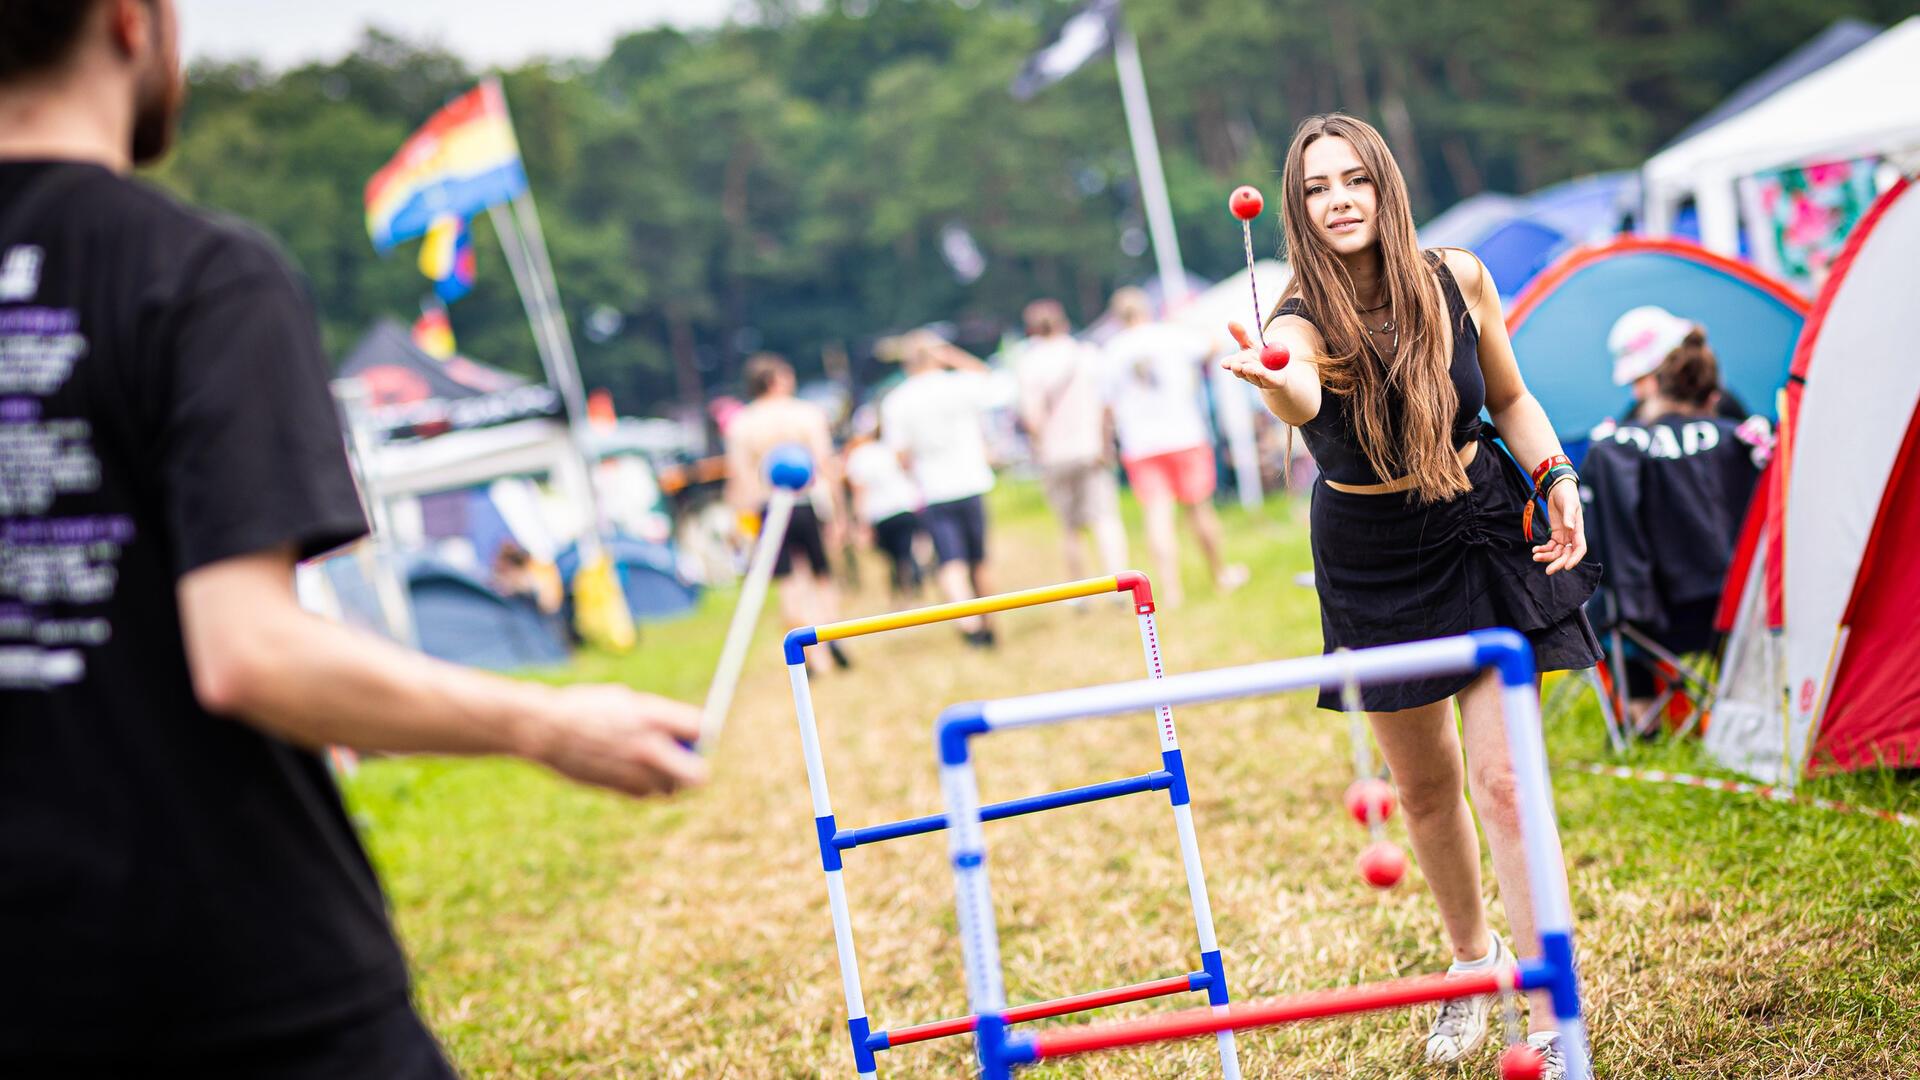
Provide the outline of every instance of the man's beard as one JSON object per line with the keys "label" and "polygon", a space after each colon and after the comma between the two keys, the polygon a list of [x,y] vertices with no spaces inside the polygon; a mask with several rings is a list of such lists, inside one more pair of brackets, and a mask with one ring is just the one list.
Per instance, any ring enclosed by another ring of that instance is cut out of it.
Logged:
{"label": "man's beard", "polygon": [[184,81],[178,77],[171,64],[157,63],[147,79],[143,79],[135,109],[134,125],[131,137],[130,152],[134,165],[146,165],[158,161],[171,148],[185,94]]}

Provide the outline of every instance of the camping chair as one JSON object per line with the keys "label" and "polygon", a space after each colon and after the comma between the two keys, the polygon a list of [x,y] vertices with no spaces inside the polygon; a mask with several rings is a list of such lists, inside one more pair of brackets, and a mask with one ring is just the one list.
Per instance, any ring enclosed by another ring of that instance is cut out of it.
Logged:
{"label": "camping chair", "polygon": [[[1717,657],[1709,652],[1684,658],[1672,652],[1639,627],[1619,617],[1611,591],[1602,586],[1587,603],[1587,614],[1603,641],[1603,663],[1561,682],[1549,698],[1544,714],[1558,718],[1573,709],[1586,689],[1592,689],[1605,723],[1610,744],[1617,753],[1624,750],[1630,737],[1644,738],[1659,732],[1662,718],[1674,705],[1685,705],[1687,712],[1679,722],[1670,726],[1676,738],[1685,737],[1707,721],[1712,705]],[[1627,663],[1640,660],[1653,666],[1658,690],[1650,706],[1641,715],[1633,715],[1627,692]]]}

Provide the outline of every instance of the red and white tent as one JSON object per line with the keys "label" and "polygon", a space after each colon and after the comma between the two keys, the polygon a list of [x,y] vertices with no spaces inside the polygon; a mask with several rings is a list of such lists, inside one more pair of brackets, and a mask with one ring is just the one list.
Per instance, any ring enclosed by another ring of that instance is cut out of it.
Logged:
{"label": "red and white tent", "polygon": [[1907,548],[1920,529],[1920,248],[1920,188],[1905,180],[1881,197],[1856,229],[1806,324],[1793,364],[1780,451],[1758,490],[1742,550],[1728,578],[1734,623],[1706,745],[1722,763],[1760,778],[1790,784],[1805,772],[1920,764],[1920,560]]}

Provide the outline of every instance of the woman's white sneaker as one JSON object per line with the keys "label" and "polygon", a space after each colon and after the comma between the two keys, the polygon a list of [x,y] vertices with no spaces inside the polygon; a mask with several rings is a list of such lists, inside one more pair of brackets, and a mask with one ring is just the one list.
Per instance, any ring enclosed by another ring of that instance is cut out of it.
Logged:
{"label": "woman's white sneaker", "polygon": [[[1436,1064],[1457,1063],[1469,1057],[1483,1045],[1488,1033],[1490,1014],[1497,1000],[1493,994],[1447,1000],[1441,1004],[1425,1044],[1425,1061]],[[1496,934],[1493,938],[1493,950],[1487,959],[1470,964],[1455,963],[1448,971],[1449,976],[1479,973],[1510,961],[1506,948]]]}
{"label": "woman's white sneaker", "polygon": [[1541,1075],[1542,1080],[1565,1080],[1567,1073],[1565,1054],[1561,1044],[1558,1032],[1544,1031],[1528,1035],[1527,1044],[1540,1053],[1543,1063]]}

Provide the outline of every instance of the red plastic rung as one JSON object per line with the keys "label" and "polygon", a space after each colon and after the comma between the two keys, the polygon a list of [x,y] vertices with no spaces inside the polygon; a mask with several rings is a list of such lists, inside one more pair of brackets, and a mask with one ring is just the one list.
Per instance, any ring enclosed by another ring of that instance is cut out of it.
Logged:
{"label": "red plastic rung", "polygon": [[1093,1025],[1043,1032],[1033,1036],[1033,1049],[1039,1060],[1093,1051],[1235,1030],[1495,993],[1515,984],[1519,974],[1511,970],[1455,976],[1440,974],[1370,985],[1306,993],[1283,998],[1228,1006],[1224,1009],[1203,1008],[1132,1021]]}
{"label": "red plastic rung", "polygon": [[[1183,975],[1013,1007],[1005,1012],[1008,1023],[1016,1023],[1085,1011],[1112,1005],[1188,992],[1191,988],[1191,976]],[[888,1047],[892,1047],[972,1032],[978,1017],[968,1016],[916,1025],[887,1032]]]}

